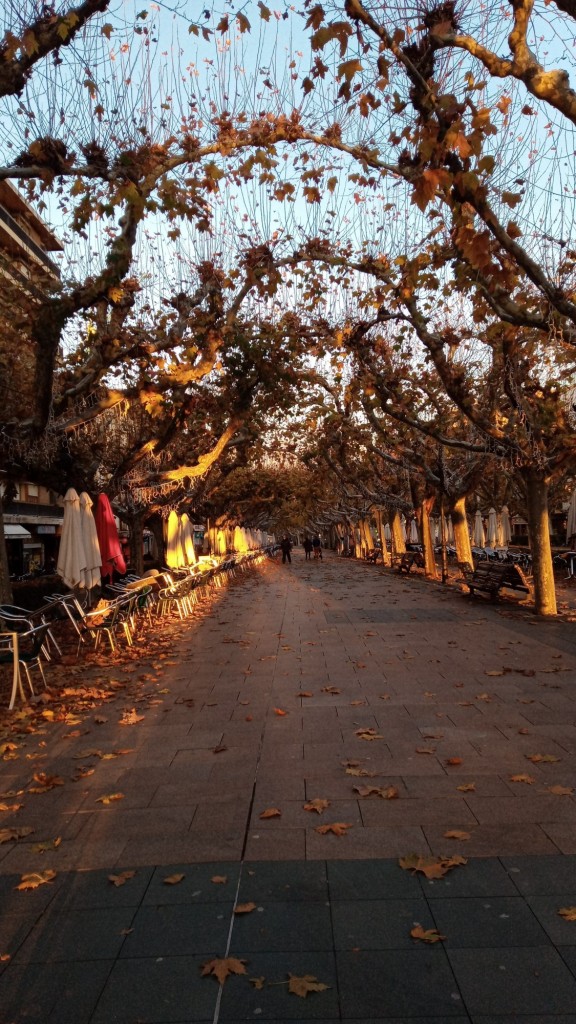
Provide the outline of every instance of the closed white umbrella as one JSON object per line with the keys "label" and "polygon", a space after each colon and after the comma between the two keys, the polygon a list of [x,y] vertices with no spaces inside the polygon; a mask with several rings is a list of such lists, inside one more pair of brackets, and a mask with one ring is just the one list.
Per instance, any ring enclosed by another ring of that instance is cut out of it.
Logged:
{"label": "closed white umbrella", "polygon": [[475,515],[473,535],[473,542],[476,547],[485,547],[485,535],[481,512],[478,508]]}
{"label": "closed white umbrella", "polygon": [[415,517],[411,522],[410,526],[409,539],[409,543],[419,543],[418,527]]}
{"label": "closed white umbrella", "polygon": [[180,538],[180,527],[179,518],[176,512],[172,510],[169,515],[167,526],[167,544],[166,557],[167,563],[170,568],[176,568],[185,564],[184,556],[181,545]]}
{"label": "closed white umbrella", "polygon": [[501,510],[500,518],[502,531],[502,547],[508,547],[512,536],[512,534],[509,511],[508,507],[504,505]]}
{"label": "closed white umbrella", "polygon": [[182,548],[188,565],[194,565],[197,560],[196,554],[194,546],[192,525],[187,514],[183,513],[180,519],[180,536]]}
{"label": "closed white umbrella", "polygon": [[72,589],[85,587],[85,572],[87,565],[87,561],[82,540],[82,529],[79,497],[75,489],[71,488],[66,493],[64,500],[64,515],[57,566],[57,572],[68,587]]}
{"label": "closed white umbrella", "polygon": [[490,508],[488,516],[487,533],[487,545],[492,548],[498,547],[497,526],[497,520],[496,511],[494,508]]}
{"label": "closed white umbrella", "polygon": [[405,542],[408,538],[407,535],[406,524],[406,520],[404,515],[402,515],[400,521],[401,529],[403,534],[404,540]]}
{"label": "closed white umbrella", "polygon": [[95,521],[92,511],[92,500],[84,490],[79,497],[80,509],[81,535],[86,564],[84,572],[84,586],[89,590],[101,583],[101,571],[102,560]]}
{"label": "closed white umbrella", "polygon": [[567,516],[566,537],[566,543],[574,547],[576,535],[576,488],[572,494]]}
{"label": "closed white umbrella", "polygon": [[446,516],[445,519],[446,541],[450,544],[454,544],[454,533],[452,520],[451,516]]}
{"label": "closed white umbrella", "polygon": [[389,523],[387,522],[384,526],[384,535],[385,539],[387,542],[391,541],[391,529]]}

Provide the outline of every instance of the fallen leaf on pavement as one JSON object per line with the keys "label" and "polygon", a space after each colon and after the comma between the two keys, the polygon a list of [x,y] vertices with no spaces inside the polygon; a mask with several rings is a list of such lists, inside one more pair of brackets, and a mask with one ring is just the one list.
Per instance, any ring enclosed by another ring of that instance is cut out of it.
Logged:
{"label": "fallen leaf on pavement", "polygon": [[571,795],[575,792],[573,788],[560,785],[554,785],[547,788],[549,792],[555,795]]}
{"label": "fallen leaf on pavement", "polygon": [[436,753],[436,748],[426,747],[428,748],[415,748],[415,752],[418,754],[425,754],[432,755]]}
{"label": "fallen leaf on pavement", "polygon": [[62,837],[58,837],[53,840],[47,841],[33,845],[34,852],[41,854],[49,850],[56,849],[61,845],[62,841]]}
{"label": "fallen leaf on pavement", "polygon": [[252,984],[255,989],[260,990],[264,988],[265,980],[267,979],[263,976],[256,978],[249,978],[250,983]]}
{"label": "fallen leaf on pavement", "polygon": [[318,981],[316,977],[312,975],[298,976],[289,973],[288,992],[304,998],[311,992],[320,992],[329,989],[329,986]]}
{"label": "fallen leaf on pavement", "polygon": [[309,698],[314,696],[315,695],[311,692],[305,691],[301,691],[295,695],[298,697],[303,698]]}
{"label": "fallen leaf on pavement", "polygon": [[95,802],[100,802],[104,805],[108,805],[113,802],[118,801],[124,798],[124,794],[119,792],[115,793],[109,794],[97,798]]}
{"label": "fallen leaf on pavement", "polygon": [[320,798],[316,798],[310,801],[309,801],[303,805],[303,809],[307,811],[315,812],[319,814],[323,812],[330,804],[328,800]]}
{"label": "fallen leaf on pavement", "polygon": [[476,788],[476,782],[467,783],[460,785],[456,787],[458,791],[465,792],[474,792]]}
{"label": "fallen leaf on pavement", "polygon": [[448,766],[457,766],[462,764],[462,759],[458,757],[452,757],[445,760],[444,764]]}
{"label": "fallen leaf on pavement", "polygon": [[419,872],[423,873],[428,879],[435,879],[443,877],[446,873],[455,867],[468,864],[466,859],[458,855],[451,857],[425,857],[414,853],[402,858],[398,861],[400,867],[405,870],[409,870],[414,873]]}
{"label": "fallen leaf on pavement", "polygon": [[133,708],[129,711],[125,711],[120,719],[119,724],[125,726],[130,726],[136,724],[141,721],[146,717],[142,715],[138,715],[135,708]]}
{"label": "fallen leaf on pavement", "polygon": [[492,677],[497,677],[502,676],[505,674],[504,670],[489,670],[484,673],[485,675]]}
{"label": "fallen leaf on pavement", "polygon": [[377,773],[369,771],[363,768],[357,767],[347,767],[345,773],[354,777],[375,777]]}
{"label": "fallen leaf on pavement", "polygon": [[528,760],[535,764],[544,763],[555,763],[560,761],[561,759],[553,755],[547,754],[535,754],[531,755],[525,755]]}
{"label": "fallen leaf on pavement", "polygon": [[568,921],[576,921],[576,906],[572,906],[559,909],[558,914]]}
{"label": "fallen leaf on pavement", "polygon": [[185,877],[185,873],[175,873],[168,876],[163,879],[164,884],[173,885],[179,884]]}
{"label": "fallen leaf on pavement", "polygon": [[328,687],[323,687],[320,692],[325,693],[332,694],[336,694],[334,695],[340,694],[341,691],[337,688],[332,686],[326,686]]}
{"label": "fallen leaf on pavement", "polygon": [[135,870],[128,870],[122,872],[118,874],[113,874],[108,876],[108,880],[113,883],[115,887],[123,886],[126,882],[135,876],[136,872]]}
{"label": "fallen leaf on pavement", "polygon": [[49,775],[43,772],[34,773],[33,779],[37,784],[37,785],[28,789],[28,793],[44,793],[58,786],[64,785],[64,779],[57,775]]}
{"label": "fallen leaf on pavement", "polygon": [[509,781],[514,782],[525,783],[531,785],[536,783],[536,779],[528,774],[524,773],[518,773],[520,774],[515,774],[510,777]]}
{"label": "fallen leaf on pavement", "polygon": [[350,824],[337,822],[335,823],[327,824],[316,827],[317,832],[323,835],[330,833],[340,836],[346,835],[349,828],[354,827]]}
{"label": "fallen leaf on pavement", "polygon": [[211,877],[211,882],[215,884],[226,884],[228,880],[227,876],[216,875]]}
{"label": "fallen leaf on pavement", "polygon": [[201,966],[201,972],[202,976],[214,975],[218,980],[222,986],[227,978],[230,974],[242,975],[246,974],[246,970],[245,965],[248,961],[232,957],[226,958],[216,958],[207,962]]}
{"label": "fallen leaf on pavement", "polygon": [[399,798],[399,792],[397,788],[393,786],[386,787],[368,786],[354,786],[353,788],[363,799],[372,796],[377,796],[387,800]]}
{"label": "fallen leaf on pavement", "polygon": [[267,819],[276,817],[280,817],[282,813],[280,809],[273,807],[274,808],[269,808],[260,813],[259,818],[262,819]]}
{"label": "fallen leaf on pavement", "polygon": [[11,828],[0,829],[0,844],[13,840],[17,840],[31,834],[34,830],[30,827],[15,827]]}
{"label": "fallen leaf on pavement", "polygon": [[0,803],[0,812],[15,812],[22,808],[23,804],[15,804],[9,805],[5,803]]}
{"label": "fallen leaf on pavement", "polygon": [[50,869],[42,872],[29,873],[21,875],[21,881],[15,888],[20,891],[32,890],[37,888],[41,885],[49,883],[56,877],[56,872]]}
{"label": "fallen leaf on pavement", "polygon": [[457,840],[468,840],[471,838],[471,834],[467,832],[463,831],[455,830],[449,830],[444,833],[444,837]]}
{"label": "fallen leaf on pavement", "polygon": [[247,914],[253,912],[256,908],[256,903],[252,902],[245,902],[247,903],[237,904],[234,910],[234,914],[238,915]]}
{"label": "fallen leaf on pavement", "polygon": [[443,941],[446,937],[442,935],[435,929],[429,929],[427,930],[423,929],[421,925],[417,925],[410,932],[411,937],[429,944],[433,944],[440,941]]}
{"label": "fallen leaf on pavement", "polygon": [[518,730],[518,734],[521,735],[531,735],[530,729],[526,728],[519,728]]}
{"label": "fallen leaf on pavement", "polygon": [[377,733],[374,728],[361,728],[355,731],[355,735],[360,739],[368,741],[383,739],[382,735]]}
{"label": "fallen leaf on pavement", "polygon": [[289,712],[280,708],[274,707],[273,709],[274,713],[278,716],[286,716]]}

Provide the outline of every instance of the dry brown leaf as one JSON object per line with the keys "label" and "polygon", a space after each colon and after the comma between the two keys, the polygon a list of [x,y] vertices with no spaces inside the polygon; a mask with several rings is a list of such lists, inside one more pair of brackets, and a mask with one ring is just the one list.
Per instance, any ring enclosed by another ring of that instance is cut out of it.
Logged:
{"label": "dry brown leaf", "polygon": [[49,869],[47,871],[22,874],[20,883],[14,888],[20,891],[33,890],[44,884],[50,883],[56,876],[56,871]]}
{"label": "dry brown leaf", "polygon": [[276,715],[281,717],[285,716],[289,714],[290,713],[285,710],[274,706],[273,710]]}
{"label": "dry brown leaf", "polygon": [[125,711],[120,719],[119,724],[125,726],[130,726],[136,724],[141,721],[146,717],[142,715],[138,715],[135,708],[133,708],[129,711]]}
{"label": "dry brown leaf", "polygon": [[356,777],[376,777],[377,773],[369,771],[363,768],[357,767],[347,767],[345,773],[351,776]]}
{"label": "dry brown leaf", "polygon": [[430,748],[432,747],[428,748],[415,748],[415,752],[418,754],[423,754],[432,755],[436,753],[436,748]]}
{"label": "dry brown leaf", "polygon": [[333,686],[326,686],[328,687],[323,687],[320,692],[325,693],[337,695],[340,694],[341,691],[337,688]]}
{"label": "dry brown leaf", "polygon": [[15,804],[9,805],[5,803],[0,803],[0,812],[15,812],[22,808],[23,804]]}
{"label": "dry brown leaf", "polygon": [[13,840],[16,841],[32,833],[34,829],[30,827],[13,827],[0,830],[0,844]]}
{"label": "dry brown leaf", "polygon": [[535,764],[544,763],[558,763],[561,759],[553,755],[547,754],[534,754],[532,755],[525,755],[528,760]]}
{"label": "dry brown leaf", "polygon": [[527,728],[519,728],[518,730],[518,734],[521,735],[530,735],[531,733],[529,729]]}
{"label": "dry brown leaf", "polygon": [[280,817],[282,813],[280,809],[273,807],[266,809],[260,813],[259,818],[262,819],[267,819],[271,818]]}
{"label": "dry brown leaf", "polygon": [[576,906],[559,908],[558,914],[568,921],[576,921]]}
{"label": "dry brown leaf", "polygon": [[549,792],[555,795],[572,795],[574,792],[574,788],[570,787],[563,786],[558,784],[558,785],[549,786],[548,789]]}
{"label": "dry brown leaf", "polygon": [[350,701],[350,706],[365,706],[366,702],[363,700],[355,700],[351,702]]}
{"label": "dry brown leaf", "polygon": [[256,903],[252,902],[241,903],[243,904],[238,903],[234,909],[234,914],[239,915],[247,914],[253,912],[256,908]]}
{"label": "dry brown leaf", "polygon": [[526,773],[520,773],[510,776],[509,781],[517,783],[525,783],[530,785],[535,784],[537,780],[533,777]]}
{"label": "dry brown leaf", "polygon": [[37,853],[42,854],[49,850],[58,849],[62,842],[62,837],[58,836],[53,840],[47,841],[34,845],[33,850]]}
{"label": "dry brown leaf", "polygon": [[455,867],[467,864],[467,860],[459,855],[451,857],[425,857],[414,853],[402,858],[398,861],[400,867],[405,870],[409,870],[414,873],[419,872],[423,873],[428,879],[435,879],[443,877],[446,873]]}
{"label": "dry brown leaf", "polygon": [[361,728],[355,731],[355,735],[360,739],[368,741],[383,739],[382,735],[377,733],[374,728]]}
{"label": "dry brown leaf", "polygon": [[458,757],[452,757],[445,760],[444,764],[448,766],[457,766],[462,764],[462,759]]}
{"label": "dry brown leaf", "polygon": [[484,672],[487,676],[493,677],[497,677],[502,676],[505,674],[505,670],[489,670]]}
{"label": "dry brown leaf", "polygon": [[429,929],[427,930],[423,929],[421,925],[416,925],[410,932],[411,937],[429,944],[433,944],[444,940],[447,936],[442,935],[435,929]]}
{"label": "dry brown leaf", "polygon": [[115,793],[109,794],[97,798],[95,802],[100,802],[104,805],[109,805],[110,803],[118,801],[124,798],[124,794],[119,792]]}
{"label": "dry brown leaf", "polygon": [[458,791],[465,792],[474,792],[476,788],[476,782],[467,783],[460,785],[456,787]]}
{"label": "dry brown leaf", "polygon": [[215,754],[217,754],[223,752],[224,752],[228,749],[226,745],[220,745],[216,747],[211,751]]}
{"label": "dry brown leaf", "polygon": [[217,884],[227,884],[228,878],[227,876],[218,875],[214,875],[210,879],[212,883]]}
{"label": "dry brown leaf", "polygon": [[301,691],[295,695],[298,697],[303,698],[309,698],[314,696],[315,695],[311,692],[305,691]]}
{"label": "dry brown leaf", "polygon": [[358,793],[360,797],[365,798],[372,796],[377,796],[387,800],[399,798],[399,792],[397,788],[393,786],[384,787],[370,786],[353,786],[354,791]]}
{"label": "dry brown leaf", "polygon": [[471,839],[471,834],[467,832],[458,830],[449,830],[444,833],[444,837],[452,839],[465,841]]}
{"label": "dry brown leaf", "polygon": [[330,833],[340,836],[346,835],[348,830],[353,826],[350,824],[339,822],[334,822],[336,823],[327,824],[316,827],[317,832],[323,835]]}
{"label": "dry brown leaf", "polygon": [[135,870],[128,870],[122,872],[118,874],[113,874],[108,876],[108,880],[113,883],[115,887],[123,886],[126,882],[135,876],[136,872]]}
{"label": "dry brown leaf", "polygon": [[316,977],[312,975],[298,976],[289,973],[288,991],[300,997],[305,998],[309,992],[319,992],[327,990],[330,986],[318,981]]}
{"label": "dry brown leaf", "polygon": [[56,787],[64,785],[64,779],[57,775],[50,775],[44,772],[39,772],[34,774],[33,779],[37,784],[35,787],[30,787],[28,790],[29,793],[44,793]]}
{"label": "dry brown leaf", "polygon": [[330,804],[330,801],[322,798],[314,798],[313,800],[309,801],[303,805],[303,809],[307,811],[315,812],[319,814],[323,812]]}
{"label": "dry brown leaf", "polygon": [[181,883],[185,877],[185,873],[175,873],[168,876],[163,879],[164,884],[171,885],[175,885]]}
{"label": "dry brown leaf", "polygon": [[241,975],[246,975],[246,970],[245,966],[246,960],[233,957],[226,958],[216,958],[207,962],[201,966],[201,972],[202,976],[214,975],[218,980],[221,986],[223,985],[227,977],[232,974]]}
{"label": "dry brown leaf", "polygon": [[252,984],[255,989],[260,990],[264,988],[265,982],[266,980],[264,976],[254,978],[249,978],[250,983]]}

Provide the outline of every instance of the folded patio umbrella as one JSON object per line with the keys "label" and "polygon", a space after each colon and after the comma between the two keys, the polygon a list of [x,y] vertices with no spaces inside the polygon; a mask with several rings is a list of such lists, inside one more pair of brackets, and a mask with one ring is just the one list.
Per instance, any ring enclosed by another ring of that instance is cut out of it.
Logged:
{"label": "folded patio umbrella", "polygon": [[95,521],[92,511],[92,500],[85,491],[80,494],[80,511],[81,533],[86,565],[84,572],[84,586],[89,590],[101,583],[101,568],[102,560]]}
{"label": "folded patio umbrella", "polygon": [[107,495],[102,493],[98,496],[95,519],[97,534],[100,548],[102,569],[102,578],[108,578],[115,571],[121,575],[126,572],[126,564],[124,558],[113,512]]}
{"label": "folded patio umbrella", "polygon": [[85,571],[87,564],[82,538],[80,503],[79,497],[74,488],[69,488],[64,498],[64,513],[62,531],[56,570],[66,585],[72,589],[85,586]]}

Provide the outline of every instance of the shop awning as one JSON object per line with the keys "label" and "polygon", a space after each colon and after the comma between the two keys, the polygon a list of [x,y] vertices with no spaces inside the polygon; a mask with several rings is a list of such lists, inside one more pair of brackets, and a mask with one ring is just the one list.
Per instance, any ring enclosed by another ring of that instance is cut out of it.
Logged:
{"label": "shop awning", "polygon": [[4,523],[4,534],[7,539],[31,539],[31,533],[22,526],[18,524],[8,524]]}

